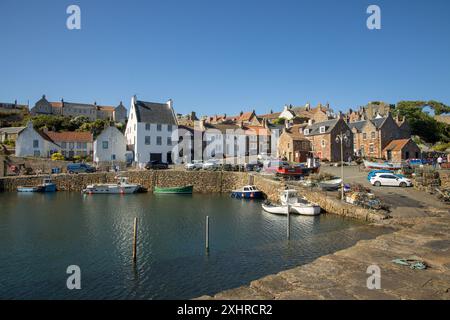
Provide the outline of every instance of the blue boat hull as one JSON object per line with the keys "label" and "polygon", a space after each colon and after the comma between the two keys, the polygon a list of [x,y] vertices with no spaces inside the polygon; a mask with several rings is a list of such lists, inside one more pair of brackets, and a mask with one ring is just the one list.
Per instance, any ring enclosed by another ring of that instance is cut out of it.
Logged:
{"label": "blue boat hull", "polygon": [[235,191],[231,193],[231,197],[241,199],[259,199],[263,197],[263,193],[260,191],[253,191],[237,192]]}
{"label": "blue boat hull", "polygon": [[48,184],[44,186],[42,191],[40,192],[55,192],[57,191],[56,186],[56,184]]}

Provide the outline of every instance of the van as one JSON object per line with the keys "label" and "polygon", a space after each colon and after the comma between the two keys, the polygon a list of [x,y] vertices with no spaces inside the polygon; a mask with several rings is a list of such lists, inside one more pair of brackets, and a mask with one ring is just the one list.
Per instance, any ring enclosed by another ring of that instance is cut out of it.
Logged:
{"label": "van", "polygon": [[73,163],[67,165],[67,170],[70,174],[77,173],[91,173],[96,171],[97,170],[93,167],[87,164],[83,163]]}

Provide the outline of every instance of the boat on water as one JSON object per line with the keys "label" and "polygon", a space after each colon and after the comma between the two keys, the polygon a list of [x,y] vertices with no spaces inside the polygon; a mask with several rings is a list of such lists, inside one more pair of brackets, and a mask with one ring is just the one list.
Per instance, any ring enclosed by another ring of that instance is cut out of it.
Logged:
{"label": "boat on water", "polygon": [[[263,203],[262,205],[262,209],[267,212],[272,214],[283,215],[287,215],[288,206],[286,205],[277,205],[269,203]],[[293,213],[292,209],[289,213]]]}
{"label": "boat on water", "polygon": [[141,190],[141,186],[138,184],[130,184],[127,177],[117,177],[117,183],[103,184],[96,184],[88,185],[84,190],[83,188],[82,193],[87,194],[130,194],[139,192]]}
{"label": "boat on water", "polygon": [[56,183],[52,182],[51,178],[47,177],[48,178],[44,178],[42,184],[35,186],[19,186],[17,189],[18,192],[56,192],[57,188],[56,187]]}
{"label": "boat on water", "polygon": [[[321,209],[319,205],[312,203],[308,202],[304,197],[299,197],[297,190],[289,189],[283,191],[280,195],[280,201],[283,207],[289,205],[290,213],[296,213],[296,214],[312,216],[318,215],[321,213]],[[287,208],[283,211],[287,212]]]}
{"label": "boat on water", "polygon": [[399,170],[402,168],[402,164],[400,163],[391,163],[387,162],[381,163],[364,160],[364,162],[365,168],[369,169],[378,170]]}
{"label": "boat on water", "polygon": [[193,186],[191,185],[187,185],[189,186],[177,187],[155,187],[154,189],[154,193],[157,194],[192,194],[193,192]]}
{"label": "boat on water", "polygon": [[343,180],[340,178],[336,178],[334,179],[321,181],[318,183],[320,188],[324,190],[337,190],[341,185]]}
{"label": "boat on water", "polygon": [[263,192],[262,192],[252,185],[248,185],[241,188],[242,189],[233,190],[231,193],[231,197],[241,199],[258,199],[263,197]]}

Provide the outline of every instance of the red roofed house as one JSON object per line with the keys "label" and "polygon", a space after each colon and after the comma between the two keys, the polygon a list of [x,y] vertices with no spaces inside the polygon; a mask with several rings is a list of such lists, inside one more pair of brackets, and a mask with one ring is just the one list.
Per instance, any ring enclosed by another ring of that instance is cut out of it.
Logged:
{"label": "red roofed house", "polygon": [[392,140],[383,150],[383,154],[385,158],[389,161],[396,162],[400,162],[403,160],[420,158],[420,150],[416,143],[411,139],[400,139],[398,140]]}
{"label": "red roofed house", "polygon": [[75,156],[88,156],[93,154],[93,137],[92,133],[88,132],[59,132],[45,131],[45,134],[55,143],[60,146],[61,151],[62,155],[68,158],[71,158]]}

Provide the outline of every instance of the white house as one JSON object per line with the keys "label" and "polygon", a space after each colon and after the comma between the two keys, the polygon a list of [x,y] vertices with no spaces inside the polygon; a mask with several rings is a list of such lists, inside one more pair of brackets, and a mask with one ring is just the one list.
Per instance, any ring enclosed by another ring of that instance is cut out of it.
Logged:
{"label": "white house", "polygon": [[50,157],[52,153],[59,151],[61,148],[48,136],[45,133],[35,130],[31,121],[29,121],[25,129],[20,132],[16,140],[15,155],[19,157],[25,157],[29,156],[36,157]]}
{"label": "white house", "polygon": [[94,142],[94,152],[93,161],[97,163],[104,162],[113,161],[126,162],[126,139],[124,135],[115,126],[110,126],[102,131],[98,136]]}
{"label": "white house", "polygon": [[149,161],[154,160],[165,162],[172,163],[172,150],[175,145],[176,141],[172,141],[172,133],[178,129],[178,125],[176,115],[173,108],[173,103],[171,99],[165,103],[157,103],[140,101],[134,96],[131,101],[131,106],[125,135],[129,149],[134,151],[134,160],[140,167]]}

